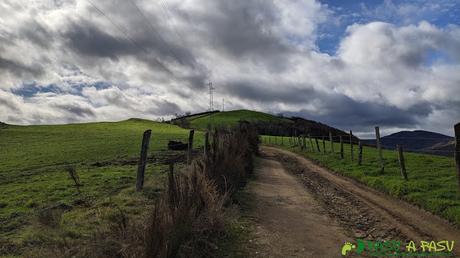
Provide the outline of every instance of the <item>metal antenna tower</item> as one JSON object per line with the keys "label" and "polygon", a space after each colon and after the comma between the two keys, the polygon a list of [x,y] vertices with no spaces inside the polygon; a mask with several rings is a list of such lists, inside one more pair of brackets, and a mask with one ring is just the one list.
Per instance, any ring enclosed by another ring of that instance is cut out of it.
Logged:
{"label": "metal antenna tower", "polygon": [[213,92],[215,88],[212,86],[212,82],[210,82],[208,83],[209,89],[209,111],[213,111],[214,109],[213,96]]}

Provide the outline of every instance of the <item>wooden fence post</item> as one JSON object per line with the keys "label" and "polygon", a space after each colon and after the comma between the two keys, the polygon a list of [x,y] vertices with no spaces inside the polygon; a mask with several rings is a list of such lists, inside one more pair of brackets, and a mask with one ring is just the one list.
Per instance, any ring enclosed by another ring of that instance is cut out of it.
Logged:
{"label": "wooden fence post", "polygon": [[362,165],[362,160],[363,148],[362,143],[360,140],[358,143],[358,150],[359,148],[358,157],[358,165]]}
{"label": "wooden fence post", "polygon": [[193,129],[189,131],[188,147],[187,158],[187,164],[190,165],[192,160],[193,143],[194,134],[194,130]]}
{"label": "wooden fence post", "polygon": [[307,145],[305,141],[305,136],[306,135],[302,134],[302,144],[305,151],[307,149]]}
{"label": "wooden fence post", "polygon": [[325,138],[323,135],[322,139],[323,149],[323,153],[326,153],[326,147]]}
{"label": "wooden fence post", "polygon": [[209,152],[209,133],[208,130],[205,134],[204,152],[204,156],[207,157]]}
{"label": "wooden fence post", "polygon": [[457,123],[454,128],[455,134],[455,156],[457,172],[457,176],[459,189],[460,191],[460,123]]}
{"label": "wooden fence post", "polygon": [[353,135],[351,130],[350,129],[349,136],[350,147],[351,155],[351,160],[353,163],[354,159],[354,155],[353,142]]}
{"label": "wooden fence post", "polygon": [[151,129],[144,131],[143,136],[141,148],[140,158],[138,166],[137,174],[136,187],[136,191],[141,191],[143,187],[144,182],[145,168],[147,163],[148,149],[150,141],[151,133]]}
{"label": "wooden fence post", "polygon": [[313,142],[310,134],[308,134],[308,136],[311,148],[311,151],[314,152]]}
{"label": "wooden fence post", "polygon": [[376,139],[376,143],[378,151],[381,167],[381,169],[380,173],[384,173],[384,163],[382,151],[380,139],[380,133],[379,128],[377,125],[375,128]]}
{"label": "wooden fence post", "polygon": [[344,159],[344,148],[342,136],[339,136],[340,146],[340,155],[341,159]]}
{"label": "wooden fence post", "polygon": [[408,180],[406,170],[404,158],[403,154],[403,150],[402,146],[398,145],[397,146],[398,156],[399,160],[401,175],[404,179],[404,180]]}
{"label": "wooden fence post", "polygon": [[321,152],[320,147],[318,142],[318,138],[316,137],[315,136],[315,141],[318,153],[319,152]]}
{"label": "wooden fence post", "polygon": [[304,149],[303,141],[301,140],[303,137],[303,135],[299,135],[299,140],[298,138],[300,147],[301,150],[305,150]]}
{"label": "wooden fence post", "polygon": [[331,153],[334,153],[334,146],[332,132],[329,132],[329,139],[331,147]]}
{"label": "wooden fence post", "polygon": [[285,136],[281,135],[281,145],[284,146],[284,137]]}

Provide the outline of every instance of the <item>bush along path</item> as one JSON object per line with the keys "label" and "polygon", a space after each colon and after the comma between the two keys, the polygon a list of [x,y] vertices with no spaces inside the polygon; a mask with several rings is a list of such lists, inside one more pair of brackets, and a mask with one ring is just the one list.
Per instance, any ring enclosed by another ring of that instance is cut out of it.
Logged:
{"label": "bush along path", "polygon": [[211,143],[205,147],[204,156],[194,160],[183,172],[174,173],[172,167],[169,175],[167,188],[154,207],[147,224],[144,241],[144,253],[146,257],[210,257],[215,256],[222,235],[226,234],[226,223],[225,210],[233,193],[245,183],[247,177],[252,173],[253,165],[253,156],[258,152],[258,137],[256,131],[247,124],[241,124],[238,128],[230,130],[215,130],[211,136]]}
{"label": "bush along path", "polygon": [[[247,191],[254,196],[253,206],[250,212],[256,229],[255,243],[261,248],[253,256],[266,257],[342,257],[341,251],[348,252],[348,257],[356,256],[361,257],[378,256],[382,257],[395,256],[396,252],[412,252],[410,256],[415,257],[415,252],[422,253],[421,256],[459,256],[460,248],[456,245],[460,240],[460,231],[449,222],[419,208],[370,188],[349,178],[334,173],[295,153],[271,147],[262,147],[261,151],[263,158],[256,170],[256,180],[248,185]],[[393,247],[379,245],[379,243],[395,243]]]}

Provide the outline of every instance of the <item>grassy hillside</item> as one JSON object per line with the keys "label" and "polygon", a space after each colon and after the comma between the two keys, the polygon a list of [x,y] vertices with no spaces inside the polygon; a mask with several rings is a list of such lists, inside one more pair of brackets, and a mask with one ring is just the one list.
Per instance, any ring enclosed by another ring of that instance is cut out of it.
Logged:
{"label": "grassy hillside", "polygon": [[[146,207],[151,203],[150,199],[163,187],[163,173],[167,168],[164,161],[168,156],[180,155],[184,153],[167,151],[167,141],[171,139],[187,140],[189,131],[172,125],[137,119],[131,119],[126,121],[116,122],[58,125],[28,126],[9,126],[0,130],[0,256],[9,254],[13,249],[16,256],[23,256],[24,247],[43,246],[52,239],[62,238],[62,234],[67,235],[69,241],[89,236],[94,229],[109,222],[120,213],[120,209],[130,217],[135,217],[146,211]],[[149,153],[149,162],[146,172],[146,190],[141,194],[134,191],[137,164],[143,132],[148,129],[153,129]],[[40,222],[45,215],[44,221],[52,221],[53,217],[48,218],[50,212],[59,214],[59,231],[51,230]],[[82,186],[78,190],[65,169],[69,164],[75,166]],[[195,135],[195,148],[201,147],[203,135],[198,131]]]}
{"label": "grassy hillside", "polygon": [[[283,145],[281,146],[281,137],[271,137],[271,144],[275,144],[281,147],[299,153],[315,160],[327,167],[339,173],[356,179],[374,188],[410,202],[422,207],[427,210],[439,215],[459,225],[460,225],[460,196],[457,183],[455,163],[453,158],[423,154],[409,153],[404,154],[409,181],[405,181],[401,178],[397,152],[390,150],[384,150],[383,153],[386,164],[384,174],[379,174],[380,166],[377,149],[370,147],[364,147],[363,152],[363,163],[360,167],[357,163],[358,152],[356,144],[354,147],[354,163],[351,162],[351,153],[349,144],[344,145],[345,158],[342,161],[339,154],[340,146],[338,143],[334,143],[335,154],[330,152],[330,142],[326,142],[326,153],[323,152],[323,146],[320,140],[320,146],[321,152],[313,151],[309,148],[305,151],[300,151],[299,147],[294,147],[287,136],[283,140]],[[268,142],[269,136],[263,136],[264,142]]]}
{"label": "grassy hillside", "polygon": [[219,112],[202,116],[194,117],[189,117],[190,126],[193,128],[206,129],[209,123],[213,126],[224,126],[224,127],[237,125],[239,121],[260,122],[281,122],[292,123],[292,121],[269,114],[255,111],[245,110],[235,110],[233,111]]}

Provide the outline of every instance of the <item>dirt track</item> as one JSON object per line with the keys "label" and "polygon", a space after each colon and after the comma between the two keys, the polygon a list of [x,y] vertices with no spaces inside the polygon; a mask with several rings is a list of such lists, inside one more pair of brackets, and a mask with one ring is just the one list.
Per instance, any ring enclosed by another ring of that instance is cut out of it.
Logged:
{"label": "dirt track", "polygon": [[[347,241],[353,241],[358,238],[372,240],[428,240],[453,240],[456,244],[460,244],[460,231],[442,219],[407,203],[378,192],[348,178],[343,177],[319,166],[313,162],[291,152],[270,147],[262,147],[262,156],[261,163],[256,169],[256,180],[248,186],[248,190],[254,198],[254,208],[252,212],[256,227],[256,243],[260,246],[258,256],[263,257],[340,257],[340,247]],[[458,257],[460,249],[457,245],[454,249]]]}

